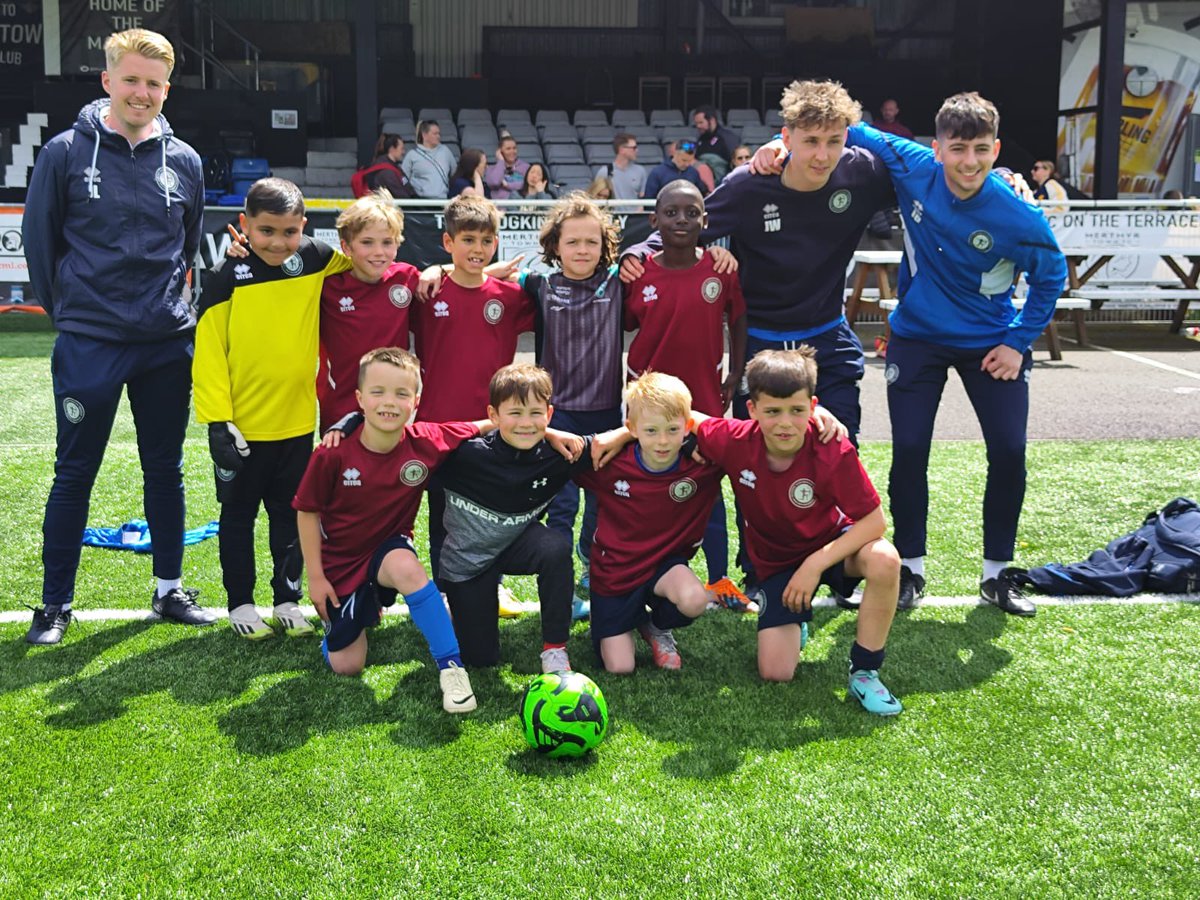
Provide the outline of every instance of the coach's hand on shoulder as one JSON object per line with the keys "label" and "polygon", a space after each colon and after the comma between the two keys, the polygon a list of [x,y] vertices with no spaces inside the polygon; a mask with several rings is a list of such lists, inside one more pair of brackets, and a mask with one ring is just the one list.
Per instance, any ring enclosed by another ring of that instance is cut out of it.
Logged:
{"label": "coach's hand on shoulder", "polygon": [[313,577],[310,572],[308,580],[309,595],[315,609],[322,621],[329,622],[327,604],[331,604],[335,608],[340,608],[340,603],[331,583],[324,577]]}
{"label": "coach's hand on shoulder", "polygon": [[739,266],[737,259],[728,249],[718,246],[712,246],[707,248],[707,252],[711,255],[714,269],[717,273],[722,274],[732,273],[737,271]]}
{"label": "coach's hand on shoulder", "polygon": [[578,435],[547,427],[545,434],[545,439],[549,445],[570,462],[574,462],[579,459],[585,445],[584,439]]}
{"label": "coach's hand on shoulder", "polygon": [[245,459],[250,455],[250,449],[246,440],[238,428],[232,422],[213,422],[208,424],[210,454],[215,464],[220,468],[236,472],[243,468]]}
{"label": "coach's hand on shoulder", "polygon": [[227,229],[232,239],[226,251],[226,257],[236,259],[248,257],[250,254],[248,247],[248,238],[235,227],[231,224],[227,224]]}
{"label": "coach's hand on shoulder", "polygon": [[828,443],[833,440],[848,437],[848,428],[835,416],[824,407],[818,405],[813,409],[812,420],[817,428],[819,440],[823,443]]}
{"label": "coach's hand on shoulder", "polygon": [[789,153],[780,138],[775,138],[766,144],[762,145],[753,155],[749,164],[751,172],[758,175],[781,174]]}
{"label": "coach's hand on shoulder", "polygon": [[1020,373],[1023,358],[1023,354],[1014,348],[1001,344],[991,350],[982,360],[981,369],[989,373],[994,378],[998,380],[1015,380]]}
{"label": "coach's hand on shoulder", "polygon": [[631,283],[639,278],[644,274],[645,268],[642,260],[636,254],[627,254],[621,258],[618,276],[621,282],[627,284]]}

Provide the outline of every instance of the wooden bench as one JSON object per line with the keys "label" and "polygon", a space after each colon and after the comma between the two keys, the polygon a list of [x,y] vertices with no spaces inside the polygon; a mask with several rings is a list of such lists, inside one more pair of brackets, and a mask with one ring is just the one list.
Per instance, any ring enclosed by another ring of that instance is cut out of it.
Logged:
{"label": "wooden bench", "polygon": [[[1086,326],[1083,313],[1092,306],[1088,299],[1063,296],[1056,301],[1055,312],[1070,311],[1075,325],[1077,342],[1082,346],[1087,346]],[[1045,333],[1051,359],[1057,361],[1062,360],[1062,349],[1055,319],[1052,318],[1047,326]],[[898,306],[899,301],[894,298],[884,298],[879,300],[879,305],[882,310],[891,311]],[[1014,297],[1012,301],[1015,308],[1024,309],[1025,297]]]}
{"label": "wooden bench", "polygon": [[[859,250],[854,253],[855,270],[851,288],[846,295],[845,312],[846,319],[849,325],[854,326],[862,301],[874,302],[895,297],[888,271],[889,267],[898,267],[903,257],[903,251],[883,251]],[[877,286],[874,290],[865,288],[868,280],[873,274]]]}
{"label": "wooden bench", "polygon": [[[1068,268],[1067,297],[1089,301],[1092,309],[1099,310],[1106,300],[1163,300],[1177,303],[1169,330],[1172,334],[1180,332],[1191,302],[1200,300],[1200,256],[1170,248],[1158,248],[1140,251],[1158,255],[1178,280],[1175,284],[1156,283],[1141,285],[1122,285],[1118,287],[1092,286],[1089,281],[1113,258],[1113,251],[1074,247],[1064,250]],[[1085,261],[1094,256],[1093,262],[1086,269],[1079,271]],[[1186,260],[1187,266],[1181,265],[1177,255]]]}
{"label": "wooden bench", "polygon": [[1177,303],[1170,328],[1171,333],[1179,333],[1186,318],[1189,305],[1193,301],[1200,301],[1200,289],[1178,288],[1164,285],[1150,284],[1140,287],[1128,286],[1118,287],[1092,287],[1086,285],[1068,291],[1068,296],[1088,301],[1093,309],[1100,309],[1106,300],[1128,300],[1151,301],[1160,300]]}

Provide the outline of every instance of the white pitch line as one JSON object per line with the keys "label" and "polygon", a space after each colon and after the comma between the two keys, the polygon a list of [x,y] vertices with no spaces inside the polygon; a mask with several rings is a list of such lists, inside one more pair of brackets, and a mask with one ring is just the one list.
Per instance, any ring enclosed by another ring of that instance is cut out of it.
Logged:
{"label": "white pitch line", "polygon": [[[1187,370],[1146,357],[1136,354],[1092,343],[1086,344],[1086,346],[1114,354],[1120,357],[1149,366],[1200,381],[1200,373]],[[1064,336],[1062,339],[1080,346],[1078,341]]]}
{"label": "white pitch line", "polygon": [[[1130,597],[1122,598],[1092,596],[1068,597],[1033,597],[1036,606],[1139,606],[1181,604],[1200,604],[1200,594],[1172,595],[1141,594]],[[158,616],[148,610],[140,609],[104,609],[82,608],[73,610],[74,616],[83,621],[119,621],[158,620]],[[921,607],[946,607],[987,606],[977,595],[923,598],[920,603]],[[0,624],[27,622],[30,617],[29,611],[0,611]],[[399,604],[384,610],[385,614],[407,616],[407,605]],[[814,602],[814,608],[830,608],[835,606],[834,599],[822,596]],[[525,613],[536,613],[540,607],[535,603],[518,603]],[[305,616],[316,617],[315,610],[310,606],[301,606]],[[227,618],[227,610],[212,608],[213,612],[221,618]],[[269,617],[270,609],[260,608],[259,612]]]}

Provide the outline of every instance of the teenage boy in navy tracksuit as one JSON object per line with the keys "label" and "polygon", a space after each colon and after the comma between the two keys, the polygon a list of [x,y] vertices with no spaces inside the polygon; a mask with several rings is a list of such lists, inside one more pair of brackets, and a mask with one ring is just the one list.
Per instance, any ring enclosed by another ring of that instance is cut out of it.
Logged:
{"label": "teenage boy in navy tracksuit", "polygon": [[[988,470],[984,501],[982,599],[1013,615],[1034,616],[1035,605],[1022,595],[1010,568],[1026,483],[1025,452],[1033,342],[1049,323],[1066,276],[1065,260],[1041,210],[1022,201],[998,175],[989,174],[1000,148],[997,109],[973,91],[948,97],[936,117],[933,149],[862,125],[849,129],[849,146],[867,148],[886,165],[892,177],[905,226],[907,251],[899,282],[900,304],[892,314],[886,373],[894,452],[888,491],[897,547],[902,559],[899,608],[914,607],[923,593],[928,503],[927,467],[934,422],[949,367],[957,370],[979,419],[987,450]],[[1022,311],[1011,303],[1016,273],[1024,271],[1030,291]]]}
{"label": "teenage boy in navy tracksuit", "polygon": [[135,29],[111,35],[105,43],[107,66],[100,79],[108,97],[84,106],[73,128],[54,137],[39,153],[28,192],[23,226],[31,283],[58,331],[51,364],[57,423],[55,478],[47,501],[43,530],[43,597],[26,637],[31,644],[58,643],[67,629],[92,486],[101,463],[123,387],[129,392],[144,480],[145,512],[153,538],[153,571],[158,580],[151,607],[162,617],[187,624],[206,625],[217,621],[181,585],[184,520],[182,449],[189,413],[194,320],[186,277],[202,236],[203,180],[199,155],[174,135],[161,112],[174,62],[173,48],[161,34]]}

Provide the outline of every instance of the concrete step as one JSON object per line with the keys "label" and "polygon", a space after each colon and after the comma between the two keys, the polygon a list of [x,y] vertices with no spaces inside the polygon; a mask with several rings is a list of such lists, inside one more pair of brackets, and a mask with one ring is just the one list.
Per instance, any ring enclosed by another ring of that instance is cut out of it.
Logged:
{"label": "concrete step", "polygon": [[332,151],[334,152],[309,150],[307,154],[307,163],[310,168],[355,168],[356,160],[354,152]]}

